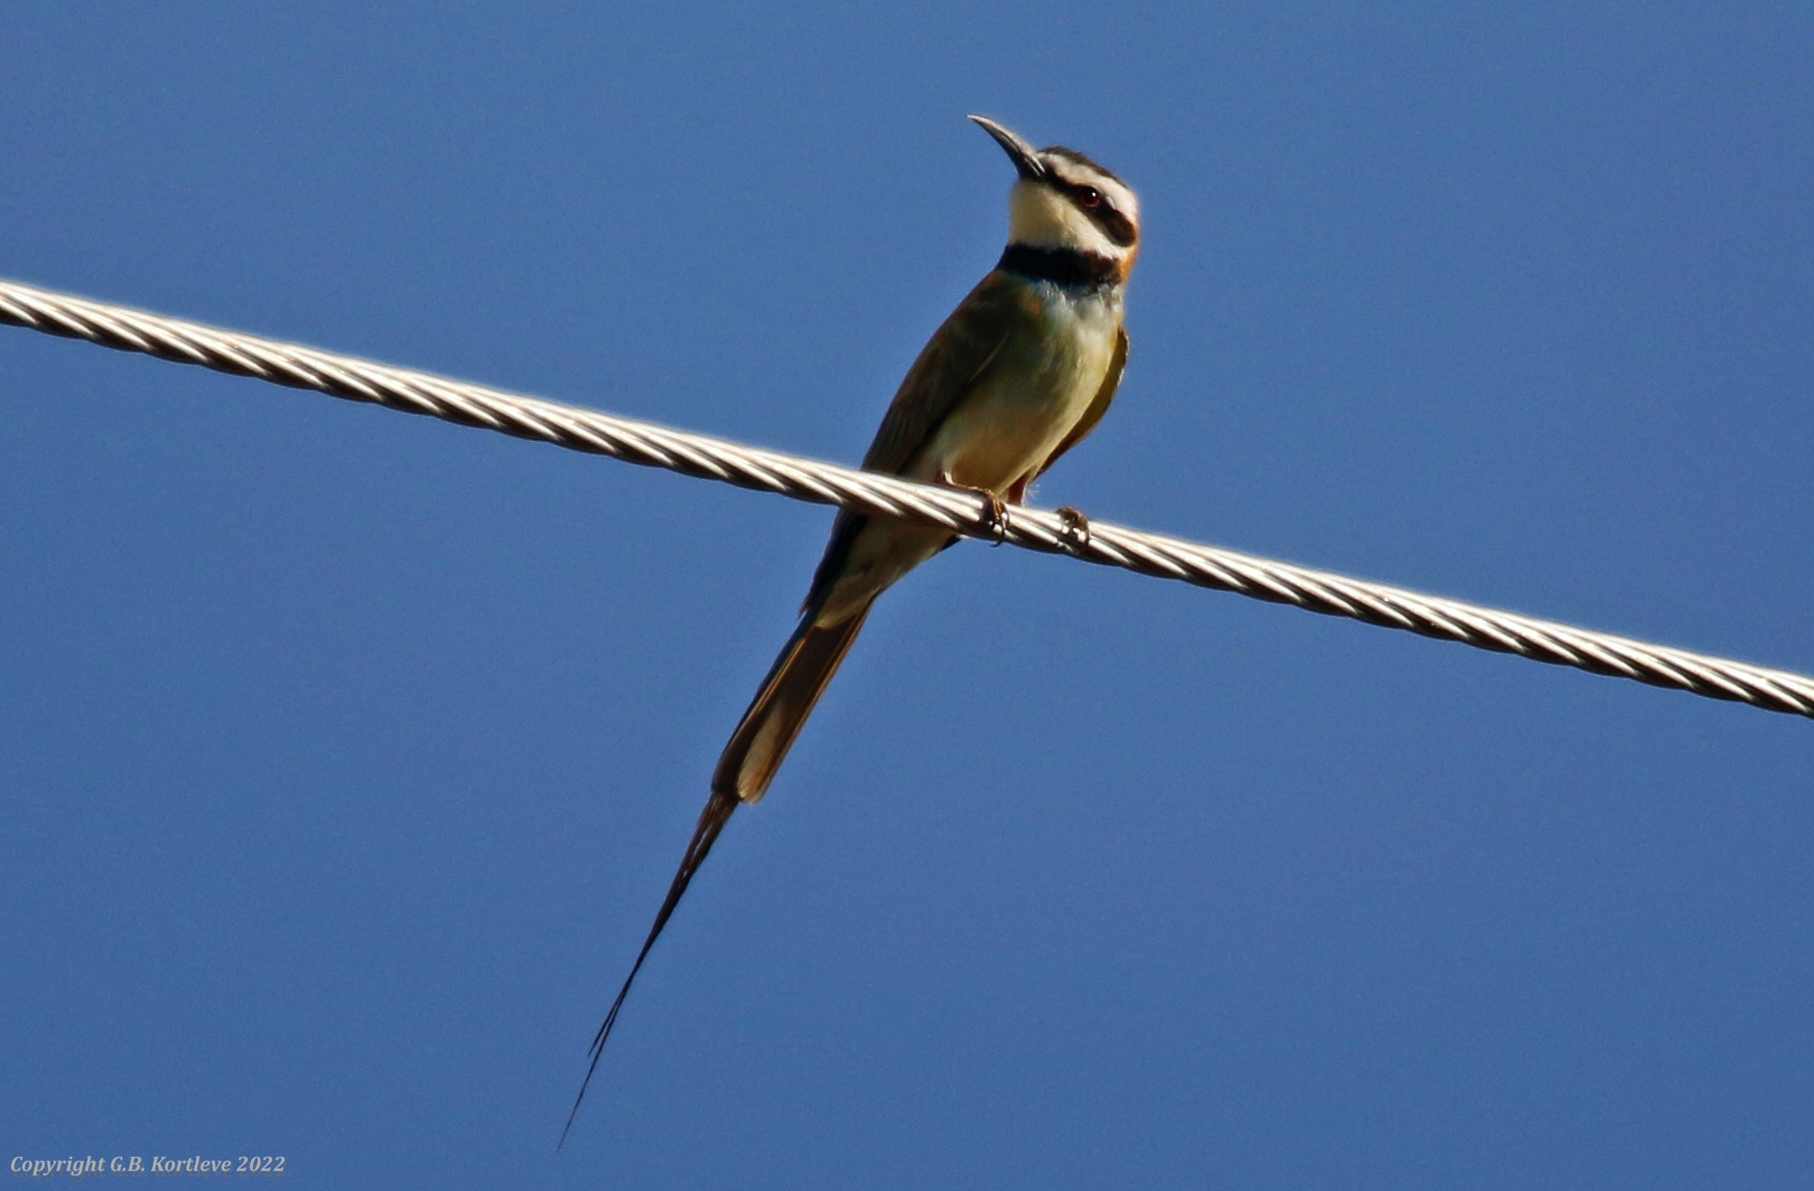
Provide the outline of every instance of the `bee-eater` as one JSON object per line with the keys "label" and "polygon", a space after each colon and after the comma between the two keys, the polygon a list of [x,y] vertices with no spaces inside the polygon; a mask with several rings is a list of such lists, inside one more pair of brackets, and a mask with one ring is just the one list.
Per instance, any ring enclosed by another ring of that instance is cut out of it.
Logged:
{"label": "bee-eater", "polygon": [[[936,331],[907,373],[862,463],[866,469],[976,490],[995,502],[1021,502],[1031,482],[1096,426],[1116,394],[1128,353],[1122,295],[1138,251],[1138,203],[1126,184],[1082,154],[1060,146],[1039,150],[994,120],[972,116],[1008,154],[1019,176],[1011,192],[1008,245],[998,263]],[[805,721],[854,641],[876,597],[906,573],[958,540],[949,530],[846,510],[840,513],[803,605],[798,625],[768,672],[716,765],[707,806],[638,957],[592,1044],[590,1067],[573,1109],[577,1111],[630,986],[700,865],[738,804],[760,801]]]}

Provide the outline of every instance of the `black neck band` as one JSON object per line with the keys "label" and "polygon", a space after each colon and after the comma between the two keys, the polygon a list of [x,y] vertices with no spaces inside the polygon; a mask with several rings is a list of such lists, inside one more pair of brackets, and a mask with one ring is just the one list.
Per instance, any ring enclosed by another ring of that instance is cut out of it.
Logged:
{"label": "black neck band", "polygon": [[1118,283],[1121,279],[1120,263],[1111,258],[1083,252],[1077,249],[1009,245],[998,262],[999,269],[1068,286],[1100,286]]}

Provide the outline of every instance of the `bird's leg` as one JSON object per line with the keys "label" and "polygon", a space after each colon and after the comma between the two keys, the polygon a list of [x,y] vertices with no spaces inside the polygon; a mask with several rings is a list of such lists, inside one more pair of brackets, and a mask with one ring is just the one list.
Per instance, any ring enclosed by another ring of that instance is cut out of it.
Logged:
{"label": "bird's leg", "polygon": [[948,471],[939,471],[935,481],[944,486],[978,495],[987,502],[988,528],[996,546],[1006,540],[1006,506],[1001,497],[989,489],[957,483]]}
{"label": "bird's leg", "polygon": [[1074,552],[1088,545],[1090,541],[1089,520],[1082,512],[1071,506],[1062,506],[1055,511],[1064,526],[1060,540],[1061,544],[1070,543],[1070,550]]}

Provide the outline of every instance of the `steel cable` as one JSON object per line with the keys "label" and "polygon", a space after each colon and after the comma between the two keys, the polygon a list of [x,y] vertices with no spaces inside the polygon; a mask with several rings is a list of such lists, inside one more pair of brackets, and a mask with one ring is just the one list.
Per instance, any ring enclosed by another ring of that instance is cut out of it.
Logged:
{"label": "steel cable", "polygon": [[327,394],[799,499],[925,522],[962,534],[1124,569],[1496,651],[1792,714],[1814,717],[1814,679],[1358,580],[1097,521],[1080,526],[1052,511],[1010,504],[1000,522],[980,495],[754,448],[610,415],[0,280],[0,322]]}

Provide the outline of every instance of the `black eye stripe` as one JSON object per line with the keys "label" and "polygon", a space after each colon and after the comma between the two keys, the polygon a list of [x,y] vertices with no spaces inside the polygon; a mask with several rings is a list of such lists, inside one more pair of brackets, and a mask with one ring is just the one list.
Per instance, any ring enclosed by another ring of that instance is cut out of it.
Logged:
{"label": "black eye stripe", "polygon": [[[1128,218],[1112,206],[1107,194],[1095,188],[1085,185],[1064,183],[1061,187],[1067,195],[1088,217],[1092,219],[1118,247],[1128,247],[1135,243],[1137,236],[1136,229]],[[1084,194],[1093,190],[1100,196],[1095,206],[1087,205],[1083,200]]]}
{"label": "black eye stripe", "polygon": [[1121,247],[1128,247],[1134,244],[1137,238],[1137,233],[1132,222],[1118,211],[1105,207],[1100,207],[1090,213],[1092,217],[1114,243]]}
{"label": "black eye stripe", "polygon": [[[1137,241],[1137,232],[1131,220],[1113,207],[1108,194],[1099,188],[1053,176],[1050,183],[1062,193],[1099,227],[1117,247],[1130,247]],[[1085,203],[1084,196],[1092,190],[1098,195],[1098,201],[1093,207]]]}

